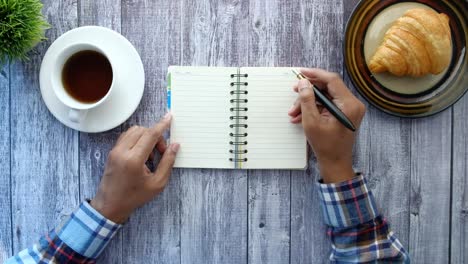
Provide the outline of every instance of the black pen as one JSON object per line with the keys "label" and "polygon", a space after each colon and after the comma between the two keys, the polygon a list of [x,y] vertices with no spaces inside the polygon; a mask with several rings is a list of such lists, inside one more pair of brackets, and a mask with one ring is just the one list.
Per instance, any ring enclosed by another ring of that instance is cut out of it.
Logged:
{"label": "black pen", "polygon": [[[356,130],[354,125],[344,113],[331,101],[317,88],[311,83],[314,92],[316,97],[316,100],[322,104],[330,113],[340,121],[343,125],[349,129],[354,132]],[[303,74],[298,71],[294,69],[292,69],[293,72],[299,80],[303,79],[308,80]]]}

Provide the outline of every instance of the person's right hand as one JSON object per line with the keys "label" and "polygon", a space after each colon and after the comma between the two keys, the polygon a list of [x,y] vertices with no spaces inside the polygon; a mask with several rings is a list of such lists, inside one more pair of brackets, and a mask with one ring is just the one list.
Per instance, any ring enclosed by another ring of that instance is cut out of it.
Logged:
{"label": "person's right hand", "polygon": [[332,73],[319,69],[301,69],[301,72],[311,81],[303,80],[299,81],[293,89],[299,93],[299,98],[288,113],[291,117],[291,123],[302,123],[307,139],[313,150],[316,156],[324,183],[334,183],[344,181],[353,178],[355,174],[352,168],[352,151],[355,140],[355,134],[338,121],[327,109],[320,105],[316,104],[315,96],[310,82],[314,84],[318,88],[328,93],[335,105],[352,121],[356,128],[358,128],[365,113],[365,105],[355,97],[346,86],[341,78],[338,74]]}

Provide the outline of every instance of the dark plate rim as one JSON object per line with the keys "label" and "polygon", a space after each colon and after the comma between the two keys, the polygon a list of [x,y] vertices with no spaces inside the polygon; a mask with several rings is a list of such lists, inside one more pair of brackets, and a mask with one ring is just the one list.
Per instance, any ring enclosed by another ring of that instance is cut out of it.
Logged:
{"label": "dark plate rim", "polygon": [[[397,117],[412,119],[418,119],[433,116],[438,114],[444,111],[453,106],[463,98],[468,92],[468,87],[464,89],[462,93],[449,104],[435,111],[429,111],[424,113],[410,114],[404,114],[392,111],[381,106],[376,102],[368,98],[360,88],[356,80],[352,76],[348,68],[349,62],[346,55],[347,32],[348,32],[350,26],[350,22],[354,19],[357,11],[364,5],[366,0],[360,0],[354,7],[350,15],[347,19],[344,34],[344,40],[342,43],[342,53],[344,60],[344,64],[347,76],[351,81],[355,89],[362,97],[374,107],[386,114]],[[407,0],[406,2],[415,2],[413,1]],[[468,58],[465,56],[464,60],[467,60]],[[468,52],[465,50],[465,54]],[[465,6],[467,3],[465,1]],[[466,44],[466,40],[465,38],[465,44]],[[465,45],[466,50],[467,46]]]}

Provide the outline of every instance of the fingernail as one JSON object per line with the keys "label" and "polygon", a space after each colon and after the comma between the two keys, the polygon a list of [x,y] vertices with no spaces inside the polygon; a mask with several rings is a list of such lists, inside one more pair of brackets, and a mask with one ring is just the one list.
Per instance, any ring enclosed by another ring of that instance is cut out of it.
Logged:
{"label": "fingernail", "polygon": [[177,153],[180,147],[180,144],[178,143],[172,143],[170,147],[173,152],[176,153]]}
{"label": "fingernail", "polygon": [[171,112],[167,112],[163,118],[167,120],[171,120],[172,116]]}
{"label": "fingernail", "polygon": [[295,108],[295,104],[293,104],[288,111],[288,113],[293,112],[291,111]]}
{"label": "fingernail", "polygon": [[310,88],[308,86],[304,86],[300,88],[299,89],[299,93],[301,93]]}
{"label": "fingernail", "polygon": [[299,84],[299,93],[301,93],[310,88],[310,84],[309,82],[305,80],[301,80]]}

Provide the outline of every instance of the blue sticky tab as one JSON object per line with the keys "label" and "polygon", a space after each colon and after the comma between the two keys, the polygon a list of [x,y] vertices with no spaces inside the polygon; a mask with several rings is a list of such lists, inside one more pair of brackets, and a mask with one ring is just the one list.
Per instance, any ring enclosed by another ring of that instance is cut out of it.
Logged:
{"label": "blue sticky tab", "polygon": [[167,80],[167,108],[169,112],[171,109],[171,74],[169,71],[167,78],[168,82]]}
{"label": "blue sticky tab", "polygon": [[168,88],[167,93],[167,106],[168,110],[171,110],[171,92]]}

